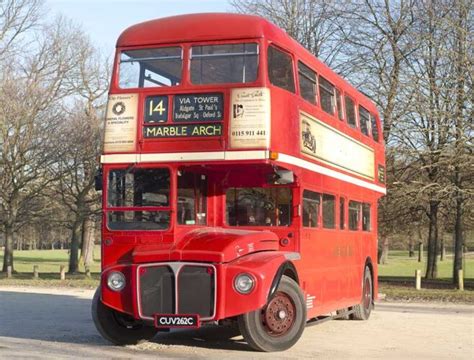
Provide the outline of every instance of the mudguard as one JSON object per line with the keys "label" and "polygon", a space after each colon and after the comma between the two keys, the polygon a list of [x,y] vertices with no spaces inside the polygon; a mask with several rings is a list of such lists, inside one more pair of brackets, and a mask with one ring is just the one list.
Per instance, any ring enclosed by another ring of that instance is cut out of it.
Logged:
{"label": "mudguard", "polygon": [[[272,290],[274,291],[278,285],[280,279],[287,266],[293,266],[292,262],[299,258],[299,254],[291,252],[277,251],[265,251],[250,254],[237,259],[229,263],[222,265],[222,274],[218,288],[222,289],[221,295],[218,295],[218,302],[217,317],[220,319],[232,317],[260,309],[264,306],[267,302]],[[248,294],[241,294],[236,291],[234,287],[234,283],[235,277],[242,273],[250,274],[256,281],[254,289]]]}

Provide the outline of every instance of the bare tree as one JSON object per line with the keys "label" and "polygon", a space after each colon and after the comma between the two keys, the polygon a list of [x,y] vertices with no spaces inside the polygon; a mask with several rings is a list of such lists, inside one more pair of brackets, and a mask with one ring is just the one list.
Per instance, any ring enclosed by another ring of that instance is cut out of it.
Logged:
{"label": "bare tree", "polygon": [[66,80],[71,72],[77,67],[77,40],[80,33],[61,18],[38,35],[36,44],[27,52],[22,53],[9,60],[8,64],[3,65],[0,84],[0,143],[1,147],[0,162],[0,211],[2,215],[0,220],[5,233],[5,247],[3,271],[7,271],[8,266],[13,266],[13,253],[14,233],[18,227],[34,209],[33,204],[44,192],[45,188],[55,180],[52,170],[56,167],[61,154],[61,148],[52,136],[57,130],[64,119],[63,102],[74,90]]}
{"label": "bare tree", "polygon": [[94,215],[99,211],[100,197],[98,193],[94,191],[94,180],[97,168],[97,160],[101,153],[102,131],[102,120],[105,103],[105,95],[108,89],[109,64],[87,40],[83,38],[78,55],[80,61],[68,81],[74,90],[76,100],[67,111],[68,120],[63,123],[58,134],[60,138],[68,139],[66,143],[62,141],[63,155],[58,162],[58,194],[61,202],[70,212],[71,246],[70,251],[69,272],[74,273],[78,271],[79,262],[78,255],[82,244],[82,258],[87,269],[91,261],[90,251],[94,243]]}
{"label": "bare tree", "polygon": [[473,153],[474,143],[473,138],[474,134],[473,121],[473,82],[474,68],[473,7],[472,1],[457,1],[452,13],[452,26],[453,30],[451,59],[453,66],[455,93],[455,101],[453,118],[454,132],[454,145],[452,169],[452,175],[453,193],[455,201],[454,244],[453,283],[458,285],[458,272],[463,266],[462,258],[463,252],[463,221],[465,205],[468,198],[474,195],[474,183],[473,168],[474,158]]}
{"label": "bare tree", "polygon": [[339,54],[343,44],[338,34],[339,25],[338,21],[340,13],[339,9],[333,6],[328,1],[314,0],[302,0],[298,1],[286,0],[231,0],[230,3],[237,12],[262,16],[282,28],[292,37],[300,43],[316,56],[329,65],[336,66]]}
{"label": "bare tree", "polygon": [[41,16],[43,15],[42,10],[43,0],[4,0],[0,2],[0,61],[4,61],[7,56],[11,56],[11,53],[17,50],[21,49],[21,44],[25,39],[25,35],[33,29],[39,26]]}

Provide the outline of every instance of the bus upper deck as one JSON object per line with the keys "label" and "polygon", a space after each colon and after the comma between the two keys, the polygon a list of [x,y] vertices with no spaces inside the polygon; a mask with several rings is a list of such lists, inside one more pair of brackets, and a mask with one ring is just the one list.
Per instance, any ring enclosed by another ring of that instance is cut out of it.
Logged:
{"label": "bus upper deck", "polygon": [[[103,163],[126,163],[184,161],[211,161],[277,160],[283,163],[347,179],[352,178],[359,184],[367,183],[369,188],[384,193],[384,160],[380,121],[374,104],[323,64],[276,26],[258,17],[232,14],[200,14],[181,16],[155,20],[136,25],[124,31],[118,41],[107,116]],[[223,30],[218,33],[212,31],[216,26]]]}

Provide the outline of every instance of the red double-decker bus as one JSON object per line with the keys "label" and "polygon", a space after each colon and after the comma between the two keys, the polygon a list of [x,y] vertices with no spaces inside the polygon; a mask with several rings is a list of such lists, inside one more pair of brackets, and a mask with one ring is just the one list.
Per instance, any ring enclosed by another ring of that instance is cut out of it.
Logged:
{"label": "red double-decker bus", "polygon": [[299,339],[307,323],[328,313],[362,320],[369,318],[377,288],[377,201],[385,193],[384,152],[379,116],[373,103],[342,79],[276,26],[259,17],[233,14],[198,14],[170,17],[142,23],[126,29],[118,39],[105,126],[104,154],[101,159],[103,186],[102,277],[93,302],[92,312],[96,326],[105,338],[117,344],[129,344],[153,337],[159,330],[236,321],[244,338],[251,347],[265,352],[288,349]]}

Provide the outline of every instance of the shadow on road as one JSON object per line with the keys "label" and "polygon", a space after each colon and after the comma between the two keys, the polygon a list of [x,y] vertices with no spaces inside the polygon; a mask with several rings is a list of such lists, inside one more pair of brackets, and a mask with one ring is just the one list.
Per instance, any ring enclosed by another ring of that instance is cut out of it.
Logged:
{"label": "shadow on road", "polygon": [[[43,294],[8,291],[0,291],[0,337],[4,337],[94,345],[111,345],[97,333],[91,317],[90,312],[91,300],[69,295]],[[198,330],[179,330],[168,332],[159,332],[151,343],[167,345],[179,345],[217,349],[244,351],[250,351],[249,347],[243,341],[236,327],[221,327],[213,326],[202,328]]]}
{"label": "shadow on road", "polygon": [[168,332],[161,332],[151,341],[155,343],[165,345],[179,345],[213,349],[244,351],[253,351],[243,340],[237,327],[228,327],[209,326],[196,330],[177,330]]}
{"label": "shadow on road", "polygon": [[96,331],[90,315],[90,306],[91,300],[67,295],[44,294],[6,291],[0,291],[0,298],[0,336],[27,339],[62,342],[69,343],[108,344]]}

